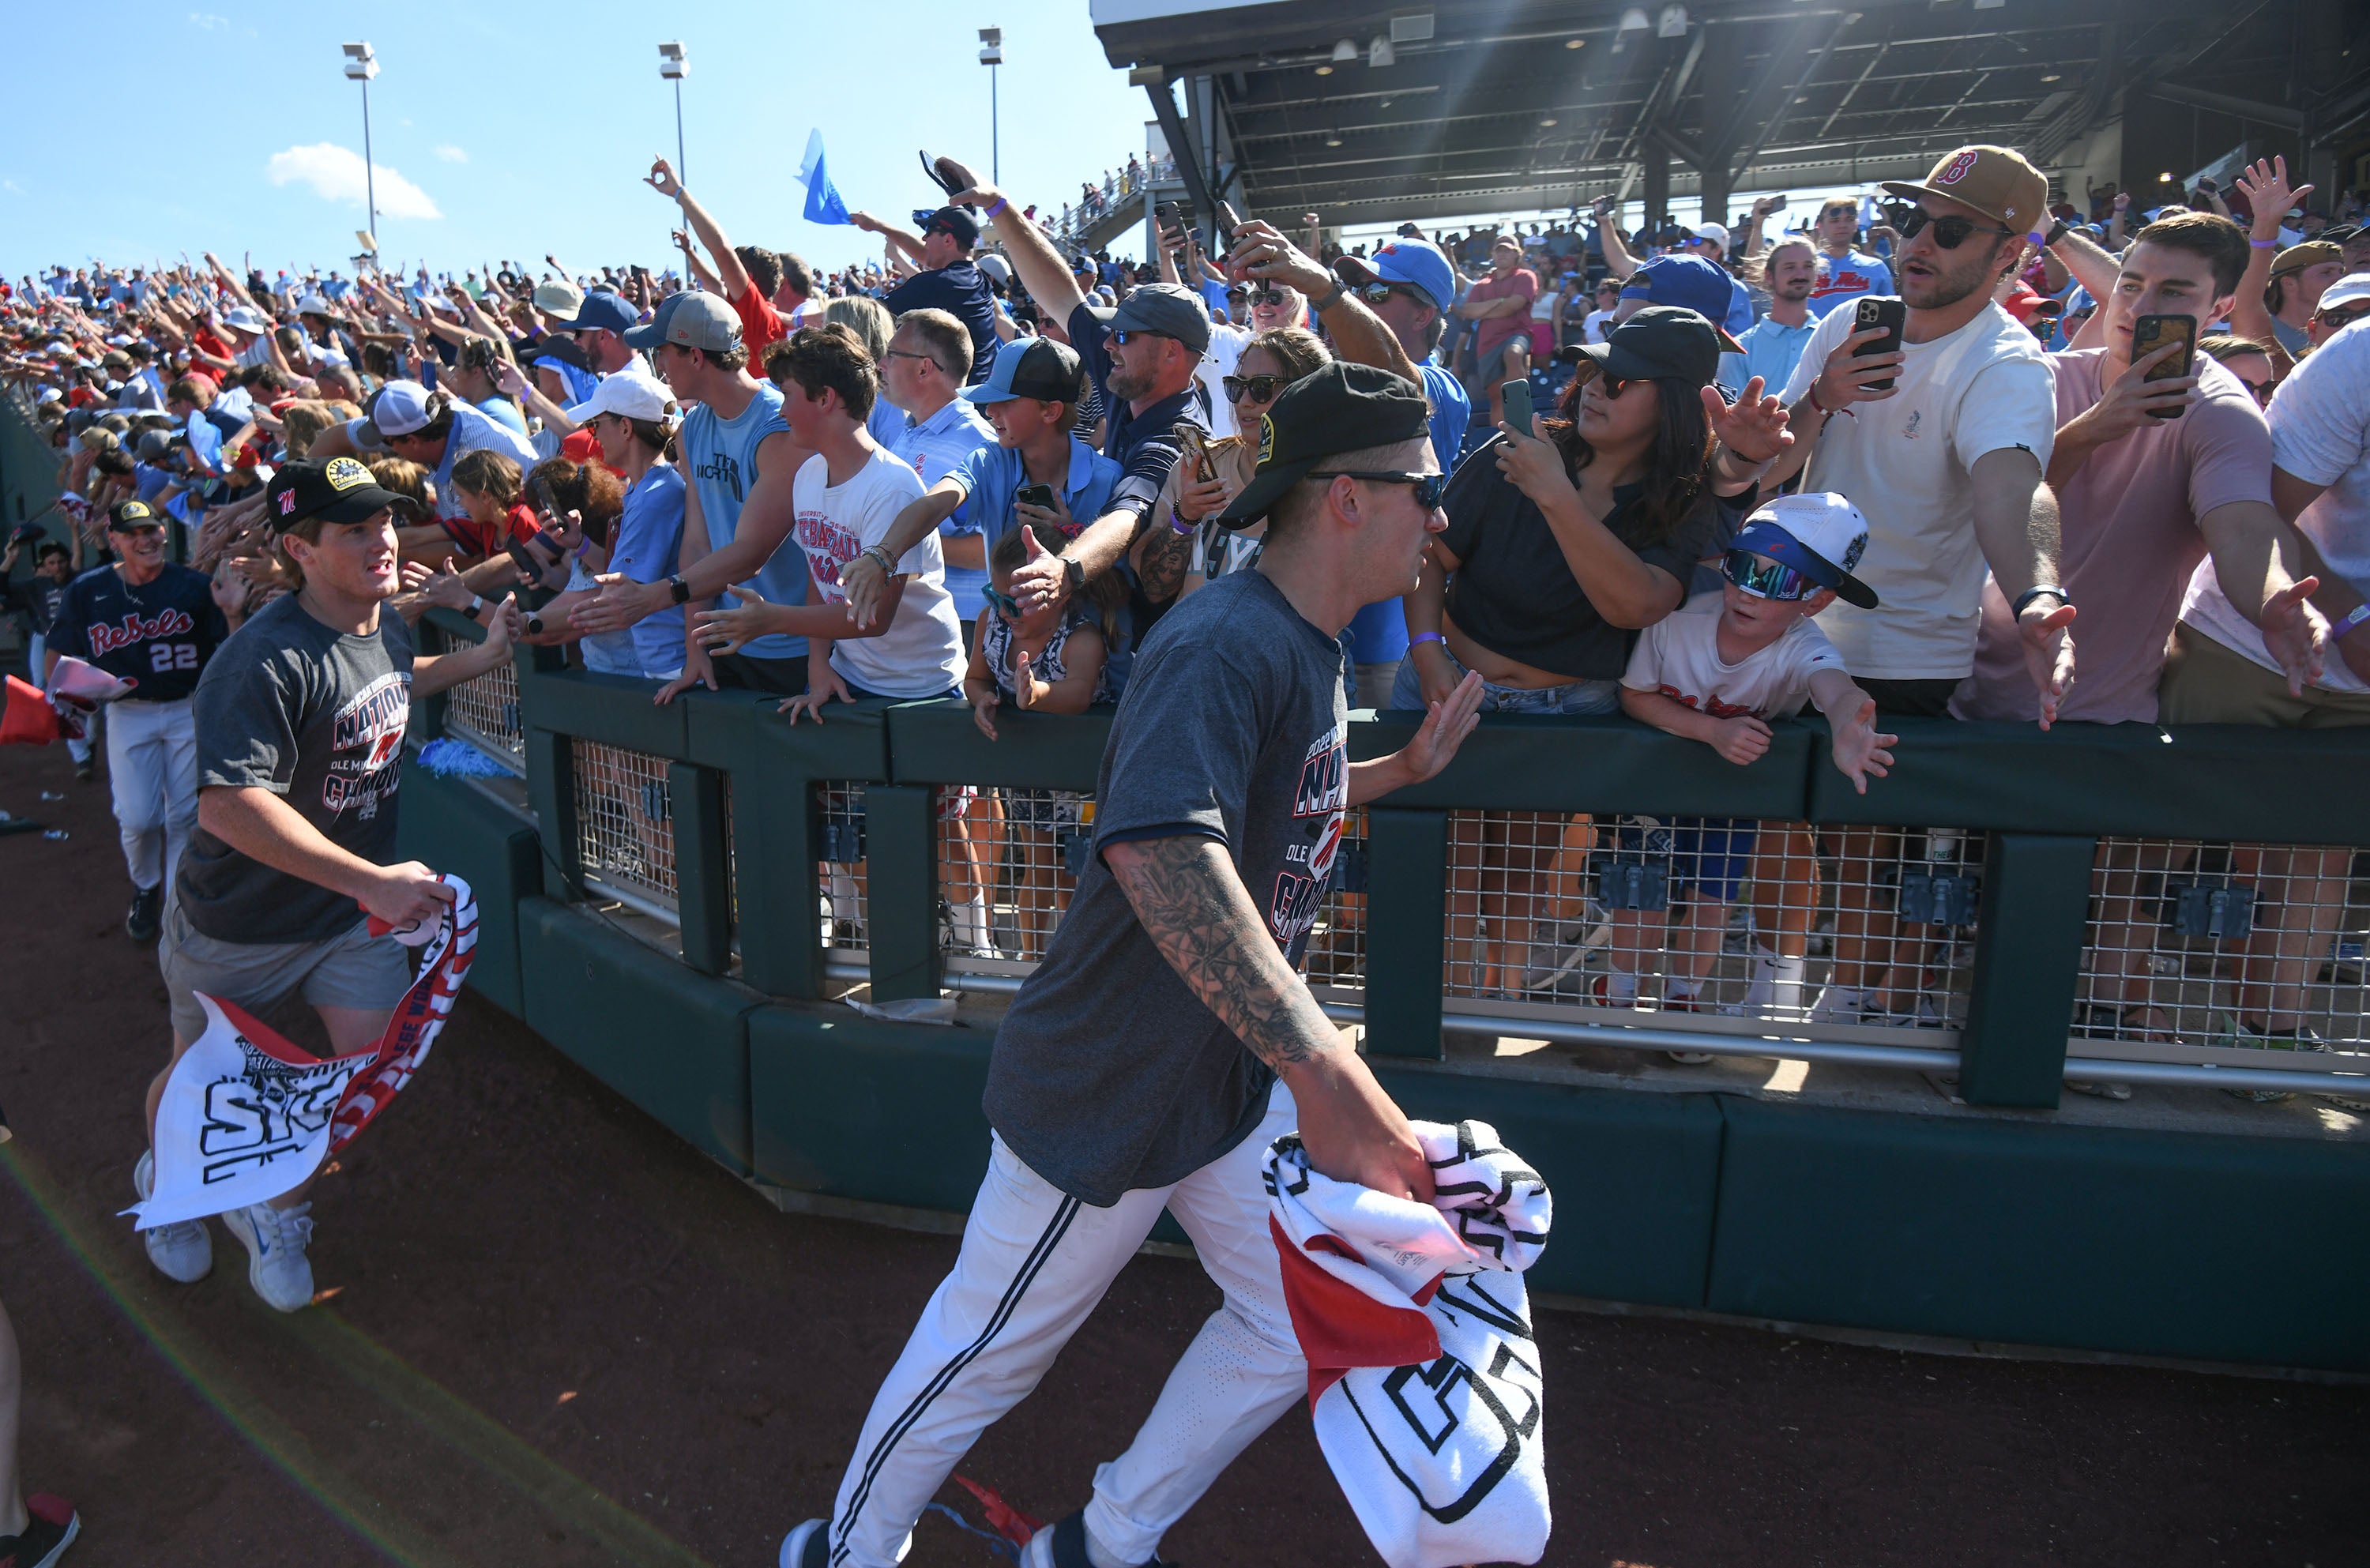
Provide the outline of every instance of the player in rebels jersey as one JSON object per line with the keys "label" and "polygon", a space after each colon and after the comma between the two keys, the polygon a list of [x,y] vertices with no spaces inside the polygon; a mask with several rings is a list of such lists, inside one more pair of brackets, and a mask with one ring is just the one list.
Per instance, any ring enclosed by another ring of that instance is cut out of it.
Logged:
{"label": "player in rebels jersey", "polygon": [[152,941],[157,936],[165,882],[177,863],[197,813],[195,732],[190,699],[203,666],[231,629],[229,616],[243,605],[243,587],[231,578],[218,582],[165,559],[165,523],[144,502],[120,502],[108,514],[108,534],[118,560],[80,575],[67,586],[46,642],[45,679],[62,654],[80,658],[130,684],[130,693],[110,706],[105,728],[112,802],[134,892],[125,928],[134,940]]}

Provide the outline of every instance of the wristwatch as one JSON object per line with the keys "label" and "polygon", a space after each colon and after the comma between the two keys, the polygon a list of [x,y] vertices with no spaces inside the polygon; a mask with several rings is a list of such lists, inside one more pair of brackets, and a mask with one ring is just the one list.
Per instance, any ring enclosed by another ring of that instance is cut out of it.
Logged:
{"label": "wristwatch", "polygon": [[1311,301],[1311,309],[1319,315],[1341,300],[1346,294],[1346,286],[1337,279],[1331,290],[1321,298]]}
{"label": "wristwatch", "polygon": [[2044,584],[2032,587],[2020,594],[2013,603],[2011,609],[2012,619],[2019,619],[2025,608],[2031,605],[2036,598],[2045,595],[2056,597],[2064,605],[2071,605],[2073,602],[2061,586]]}
{"label": "wristwatch", "polygon": [[2047,233],[2043,241],[2043,248],[2052,248],[2061,241],[2072,225],[2070,221],[2061,217],[2055,221]]}
{"label": "wristwatch", "polygon": [[673,575],[666,579],[672,605],[680,605],[686,604],[691,594],[688,584],[681,575]]}
{"label": "wristwatch", "polygon": [[1087,575],[1081,562],[1074,558],[1063,557],[1064,573],[1069,590],[1073,594],[1082,592],[1086,584]]}

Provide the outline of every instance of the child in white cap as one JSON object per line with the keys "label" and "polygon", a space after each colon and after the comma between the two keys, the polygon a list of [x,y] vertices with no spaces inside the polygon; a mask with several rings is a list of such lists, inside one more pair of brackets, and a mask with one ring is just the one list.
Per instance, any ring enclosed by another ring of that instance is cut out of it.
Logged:
{"label": "child in white cap", "polygon": [[[1777,498],[1750,515],[1726,555],[1722,593],[1699,594],[1641,634],[1622,679],[1622,708],[1631,717],[1676,735],[1707,743],[1731,764],[1749,766],[1769,750],[1769,720],[1791,717],[1811,703],[1829,721],[1834,763],[1865,794],[1867,777],[1886,775],[1897,737],[1874,730],[1875,702],[1848,674],[1841,656],[1812,618],[1839,597],[1865,608],[1875,607],[1876,594],[1850,573],[1867,545],[1869,525],[1859,512],[1839,494],[1811,493]],[[1757,824],[1743,819],[1679,818],[1649,825],[1651,846],[1636,827],[1623,828],[1624,848],[1669,848],[1672,881],[1695,890],[1664,988],[1662,1011],[1713,1010],[1697,997],[1721,943],[1731,903],[1750,873]],[[1597,996],[1615,1006],[1635,1005],[1645,922],[1660,912],[1616,909],[1612,967],[1595,985]],[[1801,989],[1801,957],[1765,960],[1771,972],[1748,996],[1765,1005]],[[1673,1053],[1680,1060],[1708,1060],[1697,1053]],[[1717,1010],[1743,1014],[1748,1004],[1737,1003]]]}

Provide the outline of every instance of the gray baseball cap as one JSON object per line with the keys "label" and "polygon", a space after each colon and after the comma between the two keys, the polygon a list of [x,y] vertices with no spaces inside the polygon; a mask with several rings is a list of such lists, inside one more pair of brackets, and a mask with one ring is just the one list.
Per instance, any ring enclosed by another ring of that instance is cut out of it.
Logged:
{"label": "gray baseball cap", "polygon": [[[662,342],[710,352],[720,352],[741,344],[742,329],[739,317],[730,306],[714,294],[686,291],[669,297],[648,328],[630,330],[625,337],[630,345],[654,347]],[[646,344],[641,335],[650,333]]]}
{"label": "gray baseball cap", "polygon": [[1140,330],[1162,334],[1178,340],[1198,355],[1208,351],[1211,321],[1207,306],[1199,295],[1175,284],[1154,283],[1135,286],[1114,310],[1093,309],[1095,317],[1113,330]]}

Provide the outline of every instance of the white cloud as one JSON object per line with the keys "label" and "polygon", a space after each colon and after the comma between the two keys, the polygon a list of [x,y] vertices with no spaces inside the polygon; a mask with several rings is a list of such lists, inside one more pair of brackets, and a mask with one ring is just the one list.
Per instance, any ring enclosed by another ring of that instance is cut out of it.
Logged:
{"label": "white cloud", "polygon": [[[326,142],[292,147],[270,156],[266,175],[277,187],[297,182],[308,185],[321,199],[360,208],[365,203],[366,177],[362,157],[351,148]],[[379,210],[385,217],[438,219],[443,215],[425,191],[386,166],[373,166]]]}
{"label": "white cloud", "polygon": [[188,17],[190,24],[203,30],[213,31],[224,30],[232,25],[230,19],[220,15],[200,12],[191,12]]}
{"label": "white cloud", "polygon": [[4,190],[8,193],[21,195],[26,193],[24,189],[17,181],[12,179],[0,179],[0,190]]}
{"label": "white cloud", "polygon": [[463,147],[450,144],[437,145],[433,150],[434,155],[439,160],[449,163],[465,164],[469,161],[468,154]]}

